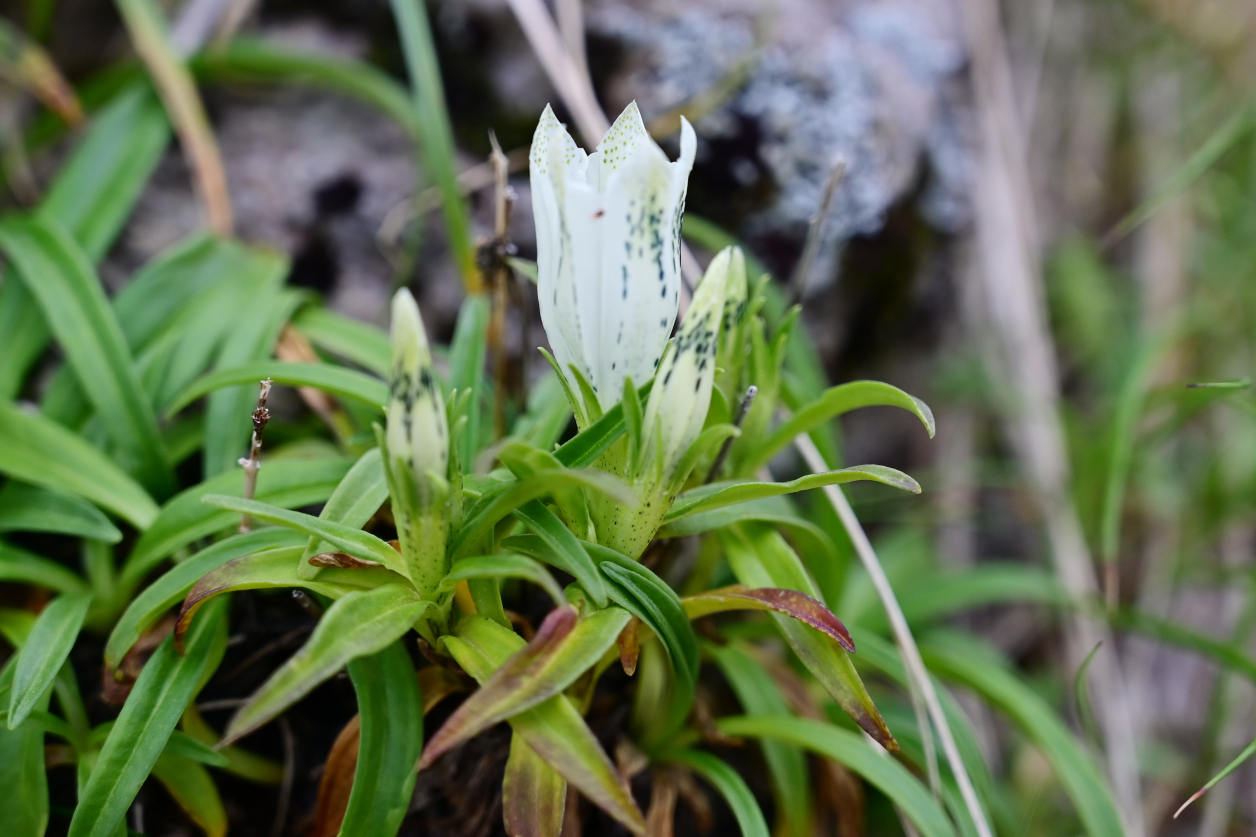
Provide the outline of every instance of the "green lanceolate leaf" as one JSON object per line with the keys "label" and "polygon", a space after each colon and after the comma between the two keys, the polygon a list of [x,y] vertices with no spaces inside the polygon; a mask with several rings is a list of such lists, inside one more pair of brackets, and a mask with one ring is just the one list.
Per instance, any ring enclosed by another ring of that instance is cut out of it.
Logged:
{"label": "green lanceolate leaf", "polygon": [[105,648],[105,663],[108,668],[115,668],[141,635],[174,606],[181,602],[194,585],[202,578],[234,558],[271,549],[299,546],[304,540],[299,534],[283,528],[265,528],[227,538],[210,546],[169,570],[135,597],[114,626]]}
{"label": "green lanceolate leaf", "polygon": [[[5,800],[4,821],[6,832],[14,837],[43,837],[48,826],[49,816],[49,794],[44,763],[44,729],[40,726],[29,722],[14,730],[7,729],[7,725],[0,725],[0,792]],[[0,674],[0,696],[10,689],[17,662],[17,658],[11,658]],[[37,701],[36,711],[45,712],[49,704],[49,694],[46,690]],[[15,639],[7,631],[6,638]],[[21,616],[31,616],[22,611]]]}
{"label": "green lanceolate leaf", "polygon": [[[746,714],[752,716],[786,716],[791,714],[790,708],[769,673],[754,658],[742,642],[733,642],[723,647],[710,643],[704,645],[705,652],[713,658],[736,695]],[[809,832],[811,797],[805,755],[798,746],[778,741],[766,740],[761,742],[780,816],[783,820],[783,832],[802,836]]]}
{"label": "green lanceolate leaf", "polygon": [[738,823],[743,837],[767,837],[770,833],[763,815],[753,794],[736,770],[715,756],[704,752],[692,750],[670,751],[665,757],[665,761],[683,765],[695,771],[718,790],[728,804]]}
{"label": "green lanceolate leaf", "polygon": [[276,383],[296,387],[312,387],[338,397],[355,401],[373,409],[381,415],[388,398],[387,385],[381,380],[353,370],[328,364],[269,361],[257,361],[252,363],[215,371],[196,380],[175,397],[167,409],[167,414],[173,414],[204,395],[228,386],[251,385],[268,378]]}
{"label": "green lanceolate leaf", "polygon": [[71,837],[112,837],[140,787],[165,747],[179,719],[204,678],[213,656],[211,648],[225,638],[225,599],[214,605],[195,622],[187,636],[187,655],[179,656],[174,647],[173,638],[167,638],[147,662],[103,746],[79,799],[69,830]]}
{"label": "green lanceolate leaf", "polygon": [[512,837],[559,837],[564,819],[567,790],[567,782],[535,752],[517,732],[512,734],[510,750],[502,786],[503,817],[507,832]]}
{"label": "green lanceolate leaf", "polygon": [[789,482],[729,482],[711,483],[691,490],[679,496],[664,520],[669,523],[695,513],[765,498],[778,496],[830,485],[837,485],[858,481],[872,481],[915,493],[920,493],[920,485],[909,476],[892,468],[876,465],[862,465],[816,474],[811,474]]}
{"label": "green lanceolate leaf", "polygon": [[403,643],[395,642],[380,652],[351,661],[347,666],[356,692],[361,723],[357,763],[351,792],[340,832],[345,837],[356,835],[378,835],[384,837],[395,835],[409,807],[416,776],[415,766],[423,745],[423,706],[412,664]]}
{"label": "green lanceolate leaf", "polygon": [[8,729],[15,729],[36,707],[41,697],[48,689],[67,658],[81,628],[91,602],[90,592],[64,593],[51,601],[40,615],[18,658],[8,708]]}
{"label": "green lanceolate leaf", "polygon": [[72,494],[9,481],[0,492],[0,531],[45,532],[89,539],[112,544],[121,540],[123,534],[95,506]]}
{"label": "green lanceolate leaf", "polygon": [[646,567],[608,548],[593,544],[586,544],[606,578],[613,583],[612,594],[615,600],[647,624],[662,641],[679,678],[692,685],[696,680],[699,662],[698,642],[681,600],[668,584]]}
{"label": "green lanceolate leaf", "polygon": [[113,299],[113,309],[132,352],[137,352],[170,326],[181,308],[223,277],[238,271],[251,254],[248,248],[236,241],[220,239],[206,233],[196,233],[159,254],[132,277]]}
{"label": "green lanceolate leaf", "polygon": [[504,554],[460,558],[442,581],[440,589],[446,591],[453,590],[458,580],[518,578],[531,581],[544,589],[559,607],[567,603],[561,588],[550,573],[538,562],[520,555]]}
{"label": "green lanceolate leaf", "polygon": [[[196,540],[228,528],[238,521],[236,513],[207,506],[200,499],[207,494],[242,494],[245,476],[242,470],[236,470],[205,481],[180,493],[165,504],[151,526],[137,542],[121,572],[123,583],[137,583],[163,559]],[[298,507],[327,501],[351,466],[349,459],[290,460],[267,460],[259,470],[255,498],[275,506]]]}
{"label": "green lanceolate leaf", "polygon": [[358,321],[317,305],[303,307],[291,323],[317,347],[354,363],[385,379],[390,372],[391,350],[387,334],[377,327]]}
{"label": "green lanceolate leaf", "polygon": [[221,738],[216,731],[205,722],[193,704],[184,714],[182,721],[183,728],[189,736],[211,748],[225,759],[224,770],[252,782],[263,784],[276,785],[282,782],[284,775],[283,765],[262,757],[240,748],[228,746],[219,746]]}
{"label": "green lanceolate leaf", "polygon": [[158,508],[147,492],[108,458],[80,436],[44,417],[26,412],[11,403],[0,401],[0,472],[9,477],[46,488],[70,493],[86,499],[126,520],[140,530],[147,529],[158,516]]}
{"label": "green lanceolate leaf", "polygon": [[935,431],[934,419],[930,408],[922,401],[889,384],[873,381],[857,381],[830,388],[815,400],[799,409],[760,443],[756,444],[748,454],[744,467],[745,473],[754,473],[797,436],[809,431],[835,417],[855,409],[872,406],[892,406],[907,410],[919,418],[932,439]]}
{"label": "green lanceolate leaf", "polygon": [[491,307],[488,297],[484,293],[467,296],[461,307],[450,348],[450,363],[449,386],[460,393],[471,392],[462,414],[468,420],[460,440],[459,461],[470,466],[481,444],[481,408],[485,391],[483,372],[487,350],[487,336]]}
{"label": "green lanceolate leaf", "polygon": [[[591,800],[635,834],[645,834],[644,820],[625,782],[608,758],[576,709],[564,695],[555,695],[542,703],[511,718],[509,723],[539,757]],[[482,684],[486,682],[497,668],[526,645],[522,639],[511,631],[484,617],[472,616],[459,621],[455,636],[446,638],[447,648],[464,670]]]}
{"label": "green lanceolate leaf", "polygon": [[514,716],[562,692],[599,661],[612,646],[631,617],[627,611],[612,607],[580,617],[574,607],[565,605],[550,612],[531,641],[497,668],[478,690],[459,707],[430,741],[420,763],[420,771],[429,766],[440,756],[495,724]]}
{"label": "green lanceolate leaf", "polygon": [[[507,442],[498,452],[498,459],[520,480],[535,478],[541,473],[563,471],[563,466],[553,454],[521,442]],[[574,533],[581,537],[592,539],[593,530],[586,493],[582,487],[562,487],[556,484],[551,493],[559,514]],[[629,494],[625,498],[634,505],[637,499]],[[622,496],[622,488],[616,487],[616,493]]]}
{"label": "green lanceolate leaf", "polygon": [[173,474],[165,458],[153,410],[141,383],[123,334],[88,258],[72,237],[54,222],[12,217],[0,222],[0,243],[35,299],[87,396],[99,415],[125,469],[151,490],[162,495],[174,487]]}
{"label": "green lanceolate leaf", "polygon": [[788,531],[792,541],[799,545],[806,556],[814,554],[819,562],[836,565],[840,558],[832,539],[823,529],[801,516],[786,497],[771,497],[686,515],[665,525],[656,536],[660,538],[677,538],[717,530],[733,523],[754,520],[773,524]]}
{"label": "green lanceolate leaf", "polygon": [[1004,714],[1032,740],[1051,764],[1060,783],[1072,801],[1088,833],[1093,837],[1115,837],[1124,833],[1117,807],[1104,774],[1050,706],[1003,665],[998,654],[979,640],[959,633],[938,631],[921,648],[923,659],[930,670],[973,691]]}
{"label": "green lanceolate leaf", "polygon": [[491,531],[492,527],[512,512],[529,505],[532,500],[552,494],[557,490],[573,488],[586,488],[598,491],[622,503],[635,504],[636,498],[619,479],[610,474],[592,469],[559,469],[541,471],[529,477],[505,484],[502,489],[484,497],[469,511],[463,524],[451,541],[450,553],[456,555],[465,548],[476,543]]}
{"label": "green lanceolate leaf", "polygon": [[838,762],[859,775],[887,796],[917,828],[923,837],[954,837],[955,832],[946,815],[919,780],[900,764],[875,750],[856,733],[818,721],[789,717],[735,717],[718,720],[719,729],[727,735],[743,737],[767,737],[791,743]]}
{"label": "green lanceolate leaf", "polygon": [[[591,465],[626,431],[622,402],[614,406],[603,415],[555,451],[554,456],[567,468],[585,467]],[[639,399],[646,400],[654,382],[649,381],[638,390]]]}
{"label": "green lanceolate leaf", "polygon": [[[150,174],[166,148],[171,133],[162,108],[146,83],[130,85],[94,118],[90,129],[58,174],[39,209],[39,215],[66,228],[93,262],[100,259],[121,229]],[[27,372],[47,344],[50,330],[32,296],[11,269],[0,283],[0,398],[12,398],[20,389]]]}
{"label": "green lanceolate leaf", "polygon": [[[339,483],[319,514],[319,518],[355,528],[361,528],[372,518],[388,497],[389,490],[380,449],[374,447],[362,456]],[[311,537],[299,563],[297,572],[300,577],[311,578],[320,570],[309,564],[309,558],[314,555],[332,550],[334,546],[317,537]]]}
{"label": "green lanceolate leaf", "polygon": [[531,530],[543,545],[545,549],[516,549],[548,563],[574,576],[577,582],[599,607],[604,607],[607,600],[607,591],[605,583],[583,543],[573,535],[553,512],[536,499],[513,511],[515,516]]}
{"label": "green lanceolate leaf", "polygon": [[208,837],[225,837],[227,830],[227,814],[212,778],[203,765],[187,758],[164,751],[153,765],[152,774],[166,789],[179,806]]}
{"label": "green lanceolate leaf", "polygon": [[176,642],[181,642],[181,637],[198,609],[212,598],[227,592],[249,589],[300,588],[309,590],[333,599],[338,599],[350,593],[370,590],[387,585],[409,586],[403,577],[383,568],[341,569],[329,568],[314,579],[302,579],[295,574],[295,562],[301,550],[295,546],[248,554],[231,560],[199,579],[187,593],[175,631]]}
{"label": "green lanceolate leaf", "polygon": [[770,588],[749,588],[744,585],[735,585],[685,597],[682,601],[685,611],[691,620],[715,613],[733,610],[755,610],[775,612],[791,617],[827,635],[835,641],[846,651],[853,653],[855,649],[853,640],[844,625],[824,604],[811,596],[794,590]]}
{"label": "green lanceolate leaf", "polygon": [[[405,88],[386,73],[362,61],[341,59],[322,53],[286,49],[261,39],[238,36],[222,48],[205,51],[191,60],[189,68],[200,76],[231,81],[242,81],[304,84],[348,95],[376,108],[392,117],[417,141],[422,129],[419,116]],[[387,362],[388,354],[386,347],[383,357]],[[380,372],[386,375],[386,365]]]}
{"label": "green lanceolate leaf", "polygon": [[693,701],[699,666],[698,642],[679,599],[669,586],[649,569],[605,547],[588,545],[608,583],[612,599],[635,615],[658,636],[669,659],[675,678],[675,688],[672,694],[670,716],[652,732],[650,744],[659,746],[678,729],[688,716]]}
{"label": "green lanceolate leaf", "polygon": [[298,512],[283,509],[267,504],[227,495],[212,494],[203,496],[202,501],[213,507],[242,513],[263,521],[293,529],[319,539],[352,556],[377,563],[406,577],[408,573],[400,554],[386,542],[360,529]]}
{"label": "green lanceolate leaf", "polygon": [[78,593],[88,589],[86,582],[78,575],[58,563],[0,541],[0,581],[20,582],[38,585],[62,593]]}
{"label": "green lanceolate leaf", "polygon": [[455,152],[449,115],[446,107],[439,66],[425,6],[416,0],[394,0],[391,4],[400,35],[416,111],[418,115],[419,137],[424,169],[432,174],[441,191],[446,233],[465,286],[473,289],[479,281],[467,207],[457,183]]}
{"label": "green lanceolate leaf", "polygon": [[[784,637],[807,668],[839,706],[866,732],[890,751],[897,750],[897,744],[864,686],[847,653],[835,639],[794,618],[772,612],[771,617]],[[797,556],[776,530],[759,524],[743,524],[720,531],[720,542],[725,548],[731,569],[740,582],[752,588],[774,588],[797,590],[818,601],[814,584]]]}
{"label": "green lanceolate leaf", "polygon": [[308,641],[296,654],[277,670],[234,716],[224,734],[224,742],[231,742],[256,729],[284,711],[352,660],[381,651],[409,630],[431,603],[419,599],[413,588],[402,584],[388,584],[372,590],[350,592],[338,599],[328,608]]}
{"label": "green lanceolate leaf", "polygon": [[[905,616],[911,626],[924,625],[973,608],[1000,603],[1034,603],[1057,607],[1070,607],[1073,601],[1054,574],[1041,568],[1018,563],[987,561],[960,572],[931,572],[895,583],[897,598]],[[857,618],[853,614],[850,620],[870,629],[889,625],[882,608],[871,607]]]}

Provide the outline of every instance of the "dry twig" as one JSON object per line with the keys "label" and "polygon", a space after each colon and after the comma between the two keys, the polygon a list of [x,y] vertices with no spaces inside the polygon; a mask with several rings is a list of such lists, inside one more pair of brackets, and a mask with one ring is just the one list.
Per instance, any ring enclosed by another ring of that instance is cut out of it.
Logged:
{"label": "dry twig", "polygon": [[[270,413],[266,405],[273,382],[270,378],[260,382],[260,389],[257,407],[252,413],[253,429],[249,456],[239,460],[239,464],[245,469],[244,500],[254,500],[258,472],[261,466],[260,459],[263,432],[270,418]],[[245,513],[242,517],[239,529],[241,534],[251,530],[251,517]]]}

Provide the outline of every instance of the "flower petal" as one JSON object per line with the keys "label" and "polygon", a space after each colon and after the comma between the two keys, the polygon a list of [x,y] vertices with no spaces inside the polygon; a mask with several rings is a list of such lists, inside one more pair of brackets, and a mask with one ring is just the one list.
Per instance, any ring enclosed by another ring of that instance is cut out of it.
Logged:
{"label": "flower petal", "polygon": [[572,249],[572,233],[566,202],[570,186],[584,187],[582,171],[574,185],[569,173],[586,164],[585,152],[577,147],[564,126],[556,119],[551,108],[547,105],[535,132],[530,153],[530,178],[538,247],[538,295],[541,318],[554,355],[563,371],[573,364],[588,374],[576,306],[577,291]]}

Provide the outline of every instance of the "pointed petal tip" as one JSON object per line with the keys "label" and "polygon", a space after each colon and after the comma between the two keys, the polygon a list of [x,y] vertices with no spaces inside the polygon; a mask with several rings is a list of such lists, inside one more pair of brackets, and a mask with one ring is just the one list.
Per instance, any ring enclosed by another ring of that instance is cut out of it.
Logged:
{"label": "pointed petal tip", "polygon": [[681,126],[680,156],[676,162],[687,171],[691,169],[696,155],[696,134],[689,120],[683,114],[680,118]]}

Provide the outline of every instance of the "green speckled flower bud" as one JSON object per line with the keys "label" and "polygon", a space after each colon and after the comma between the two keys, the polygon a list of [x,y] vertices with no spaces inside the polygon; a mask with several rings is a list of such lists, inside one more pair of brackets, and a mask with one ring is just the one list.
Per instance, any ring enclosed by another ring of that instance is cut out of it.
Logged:
{"label": "green speckled flower bud", "polygon": [[449,435],[443,398],[433,372],[431,355],[417,304],[407,289],[396,293],[392,307],[392,364],[384,441],[388,454],[387,473],[403,560],[416,587],[423,596],[433,596],[448,567],[445,553],[449,530],[449,490],[448,485]]}
{"label": "green speckled flower bud", "polygon": [[[710,404],[716,364],[717,342],[724,310],[725,297],[735,253],[741,255],[731,247],[723,250],[713,259],[698,287],[680,330],[662,363],[645,409],[643,451],[647,470],[653,461],[661,465],[661,478],[670,480],[681,459],[701,433]],[[741,271],[744,282],[744,262]]]}
{"label": "green speckled flower bud", "polygon": [[448,432],[444,403],[433,373],[431,356],[417,304],[408,290],[403,289],[394,296],[392,308],[392,366],[390,378],[390,400],[387,410],[386,437],[391,457],[402,459],[410,469],[422,496],[429,471],[444,477],[448,462]]}

